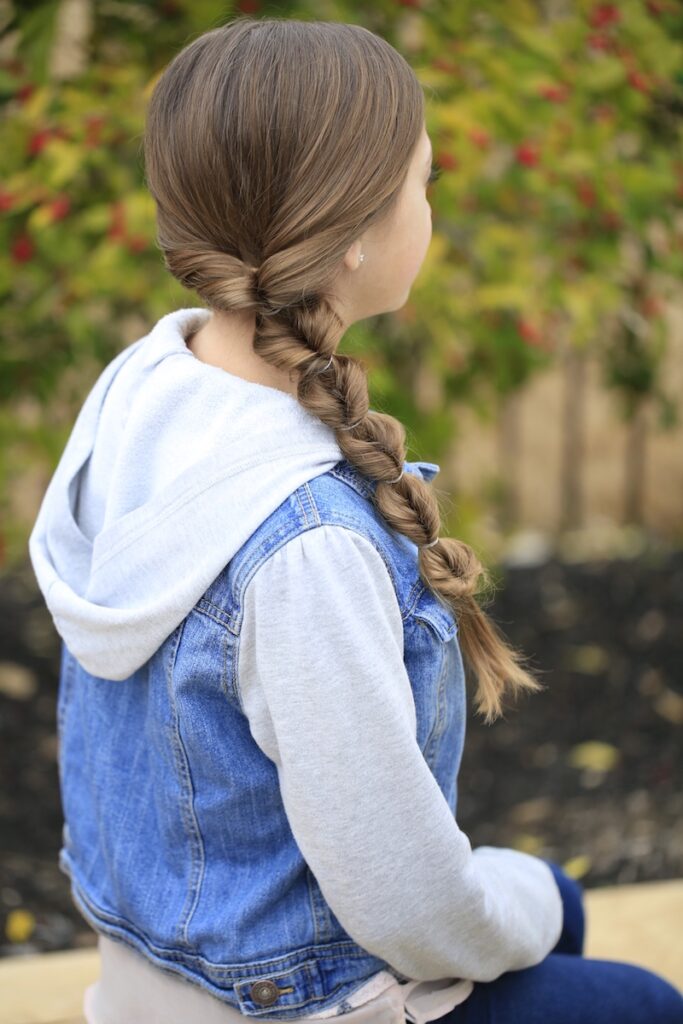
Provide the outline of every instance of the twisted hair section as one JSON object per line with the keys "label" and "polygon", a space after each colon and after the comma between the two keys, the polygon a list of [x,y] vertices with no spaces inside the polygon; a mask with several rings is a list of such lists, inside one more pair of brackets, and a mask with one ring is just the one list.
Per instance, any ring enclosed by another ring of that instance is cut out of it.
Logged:
{"label": "twisted hair section", "polygon": [[[255,322],[253,349],[265,362],[289,372],[302,405],[334,430],[343,456],[377,486],[372,500],[390,528],[409,538],[417,546],[419,571],[424,584],[451,606],[458,622],[462,655],[477,678],[476,709],[490,723],[503,713],[503,697],[544,688],[523,666],[524,657],[510,646],[481,606],[492,580],[470,546],[455,537],[440,537],[441,513],[433,485],[403,470],[406,457],[405,428],[397,418],[370,408],[367,374],[360,361],[337,350],[346,326],[335,309],[335,285],[347,248],[370,227],[392,216],[425,120],[423,89],[407,61],[385,40],[359,25],[243,16],[200,35],[175,56],[156,83],[149,106],[144,141],[146,179],[157,209],[157,239],[169,272],[186,287],[195,290],[213,311],[253,311]],[[372,273],[367,261],[359,272]]]}

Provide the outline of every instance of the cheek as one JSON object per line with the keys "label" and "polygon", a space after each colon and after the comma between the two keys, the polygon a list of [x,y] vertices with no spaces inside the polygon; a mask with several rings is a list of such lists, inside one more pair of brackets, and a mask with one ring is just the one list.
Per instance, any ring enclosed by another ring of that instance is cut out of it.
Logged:
{"label": "cheek", "polygon": [[406,254],[409,265],[409,273],[414,276],[419,270],[423,262],[432,237],[432,209],[423,194],[415,208],[409,243]]}
{"label": "cheek", "polygon": [[423,188],[417,190],[403,208],[399,219],[390,238],[386,239],[387,244],[386,249],[387,257],[384,263],[384,282],[388,290],[393,292],[397,289],[402,292],[411,286],[423,263],[432,235],[432,213]]}

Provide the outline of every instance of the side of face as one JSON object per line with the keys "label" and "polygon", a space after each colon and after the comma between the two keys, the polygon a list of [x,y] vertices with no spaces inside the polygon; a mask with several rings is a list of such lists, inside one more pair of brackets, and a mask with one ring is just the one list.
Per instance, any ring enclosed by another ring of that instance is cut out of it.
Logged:
{"label": "side of face", "polygon": [[[412,153],[406,178],[390,220],[373,226],[349,250],[345,259],[346,266],[354,272],[347,274],[352,314],[350,322],[401,308],[407,300],[413,283],[424,261],[432,236],[432,212],[427,196],[427,185],[432,163],[432,145],[425,127]],[[365,260],[358,266],[358,256],[362,250]]]}

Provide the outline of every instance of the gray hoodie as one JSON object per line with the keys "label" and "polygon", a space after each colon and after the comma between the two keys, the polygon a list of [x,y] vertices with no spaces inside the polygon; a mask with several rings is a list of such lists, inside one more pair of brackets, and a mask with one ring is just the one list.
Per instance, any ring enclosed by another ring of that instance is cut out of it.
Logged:
{"label": "gray hoodie", "polygon": [[200,307],[177,310],[161,318],[148,335],[124,348],[101,373],[84,402],[45,496],[28,543],[36,577],[57,629],[78,661],[93,675],[124,680],[146,661],[183,619],[241,545],[278,505],[302,483],[328,470],[343,457],[333,430],[305,410],[295,397],[281,390],[250,382],[198,360],[183,340],[211,314]]}

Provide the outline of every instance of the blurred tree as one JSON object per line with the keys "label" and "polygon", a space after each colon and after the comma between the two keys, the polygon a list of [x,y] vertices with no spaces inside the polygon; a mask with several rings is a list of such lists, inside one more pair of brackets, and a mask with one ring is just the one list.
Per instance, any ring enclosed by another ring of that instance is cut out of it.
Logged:
{"label": "blurred tree", "polygon": [[[428,93],[428,128],[442,176],[431,189],[435,233],[424,268],[404,309],[352,327],[344,341],[347,351],[360,353],[368,368],[374,403],[406,422],[410,448],[437,462],[458,429],[453,413],[465,401],[487,417],[535,372],[574,350],[595,349],[605,369],[605,382],[621,394],[623,411],[643,432],[636,414],[645,400],[657,402],[663,427],[676,420],[676,406],[658,373],[667,341],[661,302],[683,271],[681,117],[683,110],[683,10],[677,0],[624,0],[617,4],[521,0],[382,0],[368,9],[346,0],[270,4],[244,0],[230,8],[216,0],[133,0],[95,4],[90,0],[25,0],[0,6],[0,104],[4,145],[0,157],[0,286],[3,345],[0,351],[0,563],[23,560],[29,527],[12,489],[28,464],[37,466],[46,482],[85,394],[104,363],[170,309],[197,302],[165,272],[155,237],[153,201],[144,187],[141,142],[146,101],[163,66],[190,38],[239,14],[357,21],[387,38],[411,61]],[[630,515],[638,516],[638,446],[629,483]],[[467,524],[444,522],[444,532],[466,533]]]}

